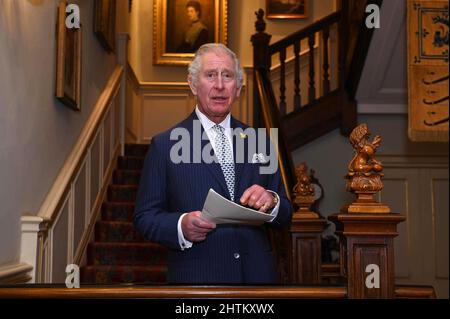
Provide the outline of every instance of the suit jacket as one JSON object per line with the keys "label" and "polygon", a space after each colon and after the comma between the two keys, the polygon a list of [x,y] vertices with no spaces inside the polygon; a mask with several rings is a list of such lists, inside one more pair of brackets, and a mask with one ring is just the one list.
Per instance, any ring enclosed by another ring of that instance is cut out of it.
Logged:
{"label": "suit jacket", "polygon": [[[135,227],[148,240],[159,243],[168,247],[168,283],[189,284],[260,284],[275,283],[277,279],[276,266],[266,227],[282,227],[290,222],[292,213],[291,205],[288,200],[278,171],[274,174],[260,174],[259,168],[261,164],[248,162],[235,164],[235,202],[239,203],[240,198],[245,190],[254,184],[258,184],[267,189],[276,192],[280,198],[280,205],[277,217],[265,226],[250,226],[225,224],[221,225],[207,235],[206,240],[194,243],[190,249],[181,250],[178,242],[177,223],[183,213],[200,210],[201,211],[210,187],[226,198],[230,199],[225,180],[219,163],[192,163],[193,157],[201,154],[193,154],[193,121],[198,119],[194,111],[187,119],[178,124],[174,128],[185,128],[190,134],[190,163],[173,163],[170,158],[171,147],[180,141],[170,139],[171,129],[154,137],[146,157],[139,187],[134,218]],[[245,129],[249,127],[231,117],[230,124],[233,129],[238,127]],[[210,141],[201,141],[202,149]],[[233,146],[236,159],[236,144],[234,140]]]}

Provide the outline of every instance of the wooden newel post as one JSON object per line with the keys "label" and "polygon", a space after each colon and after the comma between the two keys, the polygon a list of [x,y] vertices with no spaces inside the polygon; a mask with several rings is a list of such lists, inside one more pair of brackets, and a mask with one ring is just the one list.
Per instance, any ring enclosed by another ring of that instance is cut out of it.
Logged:
{"label": "wooden newel post", "polygon": [[261,105],[259,99],[258,89],[256,85],[256,70],[260,70],[266,72],[270,71],[271,62],[271,58],[269,50],[269,46],[271,35],[265,32],[266,26],[264,19],[264,12],[261,8],[254,14],[257,16],[257,20],[255,23],[256,33],[252,35],[251,40],[253,47],[253,99],[254,103],[253,116],[253,127],[261,127],[262,122],[261,119]]}
{"label": "wooden newel post", "polygon": [[370,134],[366,124],[361,124],[353,130],[350,136],[350,141],[355,150],[354,156],[348,165],[347,184],[347,190],[355,194],[357,198],[353,203],[344,206],[339,214],[332,215],[328,219],[336,224],[336,233],[340,239],[340,258],[341,274],[347,278],[348,284],[348,298],[394,298],[395,281],[394,248],[394,239],[397,235],[397,224],[405,220],[404,216],[392,213],[387,205],[377,202],[373,196],[384,187],[381,180],[383,166],[373,156],[381,141],[381,136],[376,136],[371,142],[368,138]]}
{"label": "wooden newel post", "polygon": [[313,185],[311,184],[312,172],[308,173],[308,169],[305,163],[300,163],[296,169],[297,183],[293,189],[295,196],[294,201],[298,209],[293,215],[290,231],[291,235],[291,277],[292,283],[299,284],[320,284],[321,280],[321,235],[326,225],[325,219],[309,209],[315,200],[315,191]]}

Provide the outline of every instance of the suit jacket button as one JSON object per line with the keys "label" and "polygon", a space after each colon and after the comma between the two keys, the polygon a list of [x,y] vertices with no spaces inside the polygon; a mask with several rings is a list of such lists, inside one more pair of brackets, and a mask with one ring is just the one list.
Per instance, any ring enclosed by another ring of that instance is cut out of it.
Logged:
{"label": "suit jacket button", "polygon": [[238,253],[234,253],[234,257],[235,259],[239,259],[240,258],[240,254]]}

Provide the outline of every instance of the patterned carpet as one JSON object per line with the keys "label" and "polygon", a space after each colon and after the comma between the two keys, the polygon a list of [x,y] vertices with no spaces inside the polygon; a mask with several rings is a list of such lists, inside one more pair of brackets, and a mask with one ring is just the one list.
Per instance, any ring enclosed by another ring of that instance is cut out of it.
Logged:
{"label": "patterned carpet", "polygon": [[167,252],[165,248],[157,244],[148,242],[135,232],[132,221],[135,201],[144,157],[148,149],[148,145],[127,144],[125,148],[125,156],[119,157],[117,169],[113,172],[113,184],[109,186],[106,200],[103,204],[101,219],[96,223],[94,242],[89,243],[87,250],[87,265],[81,268],[81,282],[87,284],[141,283],[150,284],[164,284],[166,280],[166,262]]}

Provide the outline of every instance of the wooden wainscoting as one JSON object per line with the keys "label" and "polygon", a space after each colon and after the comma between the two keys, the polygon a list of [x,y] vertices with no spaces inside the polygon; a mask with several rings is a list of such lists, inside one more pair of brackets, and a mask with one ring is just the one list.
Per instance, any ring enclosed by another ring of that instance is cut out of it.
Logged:
{"label": "wooden wainscoting", "polygon": [[[130,143],[150,143],[152,137],[157,134],[168,129],[188,116],[194,110],[196,103],[195,98],[192,94],[187,81],[183,82],[147,82],[139,81],[136,76],[132,67],[128,65],[127,71],[126,98],[126,140]],[[233,116],[245,123],[249,123],[252,114],[250,114],[247,92],[246,77],[244,74],[244,83],[240,98],[234,103],[232,111]]]}
{"label": "wooden wainscoting", "polygon": [[379,200],[389,204],[393,212],[406,216],[406,221],[398,225],[399,236],[395,240],[395,254],[396,284],[419,285],[432,285],[435,289],[438,298],[448,298],[449,224],[448,216],[449,208],[448,156],[384,156],[380,155],[379,160],[383,163],[385,176],[383,180],[384,188],[381,192]]}

